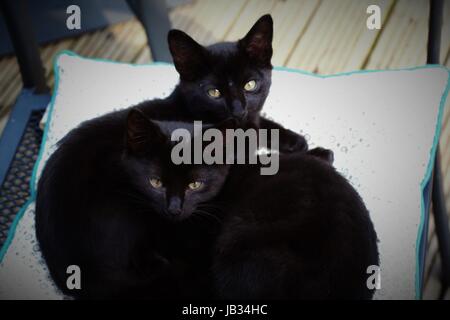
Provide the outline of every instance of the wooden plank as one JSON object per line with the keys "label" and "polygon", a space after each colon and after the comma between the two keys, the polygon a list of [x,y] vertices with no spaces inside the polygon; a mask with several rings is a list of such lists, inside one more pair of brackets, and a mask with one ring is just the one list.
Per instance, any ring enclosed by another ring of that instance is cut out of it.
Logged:
{"label": "wooden plank", "polygon": [[191,18],[192,14],[191,13],[198,1],[189,1],[189,2],[179,5],[169,12],[169,17],[172,23],[172,27],[175,28],[179,29],[183,29],[183,28],[187,22],[186,21]]}
{"label": "wooden plank", "polygon": [[[436,236],[435,232],[435,228],[434,217],[432,213],[432,207],[430,210],[430,216],[428,227],[428,231],[427,236],[428,234],[427,244],[427,248],[429,248],[433,240],[433,237]],[[427,253],[427,259],[429,255]]]}
{"label": "wooden plank", "polygon": [[274,35],[273,44],[274,52],[272,60],[273,65],[278,66],[285,66],[290,56],[292,51],[303,35],[307,28],[309,22],[310,22],[320,5],[320,1],[312,0],[304,0],[298,1],[296,0],[292,1],[277,1],[271,13],[274,20]]}
{"label": "wooden plank", "polygon": [[441,60],[443,64],[445,64],[450,67],[450,0],[444,0],[444,17],[442,33],[441,55]]}
{"label": "wooden plank", "polygon": [[[195,23],[196,15],[195,15],[201,8],[205,1],[193,1],[177,6],[175,9],[170,11],[169,15],[172,23],[172,27],[176,29],[186,30],[190,24]],[[133,63],[139,64],[148,63],[152,61],[151,53],[147,44],[138,51],[132,60]],[[145,32],[144,35],[146,37]]]}
{"label": "wooden plank", "polygon": [[238,18],[224,37],[226,41],[235,41],[243,37],[250,29],[257,20],[263,15],[272,12],[277,2],[276,0],[249,0],[246,5],[243,9]]}
{"label": "wooden plank", "polygon": [[243,10],[247,5],[247,1],[238,0],[240,1],[224,1],[227,5],[222,12],[218,12],[218,16],[213,20],[210,26],[211,30],[210,36],[204,39],[204,44],[209,44],[220,41],[224,41],[226,36],[230,31],[233,26],[240,16],[240,15]]}
{"label": "wooden plank", "polygon": [[76,53],[86,57],[95,57],[95,53],[100,49],[103,43],[103,40],[107,37],[108,33],[105,29],[101,30],[87,34],[80,39],[76,39],[74,43],[74,49],[73,49]]}
{"label": "wooden plank", "polygon": [[[441,154],[441,163],[442,167],[443,177],[444,190],[447,202],[447,208],[450,208],[450,97],[448,97],[446,102],[446,106],[444,112],[442,129],[440,142]],[[446,36],[450,36],[450,22],[445,20],[444,26],[445,30],[447,30],[442,33]],[[447,20],[450,20],[450,1],[447,0],[445,3],[446,7],[446,17],[448,16]],[[447,59],[445,65],[450,68],[450,46],[447,53]],[[443,41],[444,44],[447,41]]]}
{"label": "wooden plank", "polygon": [[122,54],[121,61],[128,62],[133,62],[144,47],[148,47],[147,42],[147,37],[144,29],[140,23],[136,20],[131,21],[134,25],[134,30],[133,34],[129,36],[130,43],[129,41],[129,46],[125,47],[125,49]]}
{"label": "wooden plank", "polygon": [[113,37],[109,38],[110,41],[107,41],[101,51],[100,57],[104,59],[108,59],[115,60],[119,56],[120,50],[122,50],[124,44],[128,35],[128,33],[133,26],[127,23],[122,23],[117,30],[116,28],[117,33],[114,33]]}
{"label": "wooden plank", "polygon": [[[385,26],[375,49],[371,55],[367,66],[369,69],[392,68],[401,68],[422,65],[426,63],[426,53],[428,29],[428,24],[429,0],[417,0],[413,2],[409,0],[399,0],[392,13],[392,15]],[[441,55],[443,60],[448,52],[450,44],[450,36],[449,32],[450,26],[450,1],[447,0],[445,4],[443,36]]]}
{"label": "wooden plank", "polygon": [[[191,8],[180,8],[184,11],[181,13],[177,13],[178,9],[177,7],[171,15],[171,17],[174,27],[182,30],[186,32],[203,45],[207,45],[224,40],[225,36],[236,20],[247,3],[247,0],[237,0],[233,1],[221,0],[200,0],[195,2]],[[182,18],[184,20],[178,22]]]}
{"label": "wooden plank", "polygon": [[117,44],[112,44],[112,55],[107,58],[117,61],[126,62],[130,62],[134,57],[146,43],[146,36],[144,30],[137,20],[133,20],[126,23],[126,28],[122,31],[120,39],[118,39]]}
{"label": "wooden plank", "polygon": [[[243,1],[232,1],[230,5],[229,2],[225,1],[228,5],[222,10],[223,6],[214,6],[214,11],[210,10],[206,11],[208,18],[196,17],[197,24],[201,24],[204,29],[210,29],[210,32],[203,32],[198,28],[190,29],[193,36],[203,44],[208,44],[219,41],[235,41],[243,37],[260,16],[270,12],[274,20],[274,25],[275,31],[273,44],[275,49],[273,61],[275,65],[283,65],[293,45],[298,41],[299,35],[306,27],[310,17],[318,6],[320,2],[313,0],[292,0],[286,1],[262,0],[251,0],[247,2]],[[210,1],[217,4],[222,1]],[[203,35],[196,35],[199,33]]]}
{"label": "wooden plank", "polygon": [[9,111],[2,116],[0,116],[0,137],[2,133],[9,117],[10,111]]}
{"label": "wooden plank", "polygon": [[205,38],[210,31],[210,27],[206,24],[209,16],[211,12],[215,12],[214,8],[218,2],[216,1],[202,1],[204,0],[195,2],[195,10],[190,11],[188,18],[184,25],[181,29],[186,32],[193,37],[197,41],[201,42],[201,38]]}
{"label": "wooden plank", "polygon": [[204,5],[204,9],[201,15],[195,18],[196,23],[191,25],[195,27],[192,32],[192,36],[194,36],[198,42],[204,45],[208,45],[222,40],[224,33],[224,28],[226,31],[231,24],[230,20],[224,22],[227,23],[220,28],[214,25],[219,22],[221,16],[226,10],[227,6],[231,4],[231,7],[234,8],[238,5],[242,4],[242,1],[219,1],[209,1]]}
{"label": "wooden plank", "polygon": [[[197,41],[204,45],[209,45],[209,44],[224,40],[227,33],[232,26],[234,21],[239,17],[241,10],[246,6],[247,0],[230,1],[224,0],[207,1],[209,0],[200,0],[178,7],[170,13],[171,20],[174,27],[185,31]],[[144,63],[149,61],[151,57],[150,52],[147,48],[142,48],[133,60],[137,63]]]}
{"label": "wooden plank", "polygon": [[434,263],[431,265],[430,274],[427,280],[424,284],[423,297],[424,300],[434,300],[438,298],[439,296],[440,288],[441,288],[439,279],[440,269],[440,258],[437,254]]}
{"label": "wooden plank", "polygon": [[426,287],[426,283],[430,280],[430,277],[434,276],[432,273],[432,269],[437,257],[438,253],[438,244],[437,237],[435,233],[432,233],[430,237],[429,238],[429,242],[427,248],[427,252],[425,262],[424,279],[424,283]]}
{"label": "wooden plank", "polygon": [[143,64],[148,63],[152,61],[151,53],[148,46],[146,46],[141,50],[135,58],[134,57],[133,63],[139,64]]}
{"label": "wooden plank", "polygon": [[92,43],[92,39],[96,33],[86,33],[79,37],[75,37],[73,45],[71,49],[71,50],[76,53],[84,56],[88,54],[87,50],[93,42]]}
{"label": "wooden plank", "polygon": [[9,93],[10,88],[13,83],[16,83],[16,85],[21,85],[21,80],[19,83],[18,79],[22,80],[21,77],[17,60],[15,56],[10,57],[4,59],[6,64],[5,67],[4,72],[0,78],[0,105],[2,108],[0,111],[0,117],[5,113],[10,106],[6,100]]}
{"label": "wooden plank", "polygon": [[306,70],[323,74],[328,74],[354,70],[362,68],[373,45],[380,31],[376,30],[369,30],[366,25],[367,15],[366,10],[369,5],[376,4],[380,6],[382,14],[382,19],[385,19],[394,2],[390,0],[371,1],[367,0],[360,1],[350,0],[337,1],[323,0],[311,21],[306,31],[293,51],[291,56],[287,62],[287,66]]}
{"label": "wooden plank", "polygon": [[169,14],[172,25],[173,28],[185,30],[186,26],[190,21],[192,19],[193,13],[197,8],[196,6],[200,3],[197,1],[192,1],[185,4],[177,6],[174,10],[171,10]]}
{"label": "wooden plank", "polygon": [[[5,87],[9,85],[11,81],[19,72],[19,68],[17,60],[15,56],[10,56],[2,59],[3,64],[2,65],[2,75],[0,78],[0,95],[5,89]],[[0,100],[1,103],[3,101],[1,100]]]}

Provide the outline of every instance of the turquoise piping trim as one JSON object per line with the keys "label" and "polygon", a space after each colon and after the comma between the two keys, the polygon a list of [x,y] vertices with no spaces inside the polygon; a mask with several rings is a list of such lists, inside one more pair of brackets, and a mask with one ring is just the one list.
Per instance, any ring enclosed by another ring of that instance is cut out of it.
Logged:
{"label": "turquoise piping trim", "polygon": [[[430,181],[431,177],[442,125],[442,119],[446,100],[450,90],[450,70],[442,65],[431,64],[415,67],[403,68],[384,70],[360,70],[329,75],[321,75],[306,71],[285,67],[275,67],[274,70],[301,74],[318,78],[329,78],[371,73],[382,72],[412,71],[426,69],[439,68],[447,71],[449,75],[446,86],[441,98],[435,132],[426,173],[420,185],[421,195],[421,219],[416,240],[416,263],[415,286],[415,295],[416,299],[421,299],[420,286],[420,274],[419,270],[420,266],[419,256],[420,242],[423,231],[426,216],[425,209],[424,189],[427,183]],[[55,77],[55,87],[49,107],[48,120],[45,127],[38,157],[34,167],[30,181],[30,186],[31,194],[29,199],[16,216],[12,224],[6,240],[0,251],[0,264],[13,239],[17,225],[29,204],[35,200],[36,192],[35,188],[38,165],[42,159],[45,141],[46,141],[52,118],[55,100],[59,85],[59,70],[58,61],[61,55],[75,56],[84,60],[97,61],[109,63],[129,65],[134,67],[141,66],[173,66],[172,64],[163,62],[153,62],[145,64],[136,64],[121,62],[99,58],[89,58],[83,57],[71,51],[63,50],[56,55],[53,62],[53,66]]]}
{"label": "turquoise piping trim", "polygon": [[[431,180],[434,164],[435,159],[440,138],[440,134],[442,129],[442,120],[446,103],[447,98],[450,90],[450,71],[448,68],[447,71],[449,73],[446,87],[441,97],[440,105],[438,115],[433,143],[433,145],[430,151],[430,155],[426,173],[420,185],[421,191],[421,218],[419,226],[418,233],[416,241],[416,299],[422,299],[420,284],[421,279],[420,278],[419,268],[420,262],[420,258],[419,254],[421,237],[424,231],[425,217],[427,213],[425,211],[425,202],[424,191],[426,186]],[[422,240],[427,242],[427,239]]]}

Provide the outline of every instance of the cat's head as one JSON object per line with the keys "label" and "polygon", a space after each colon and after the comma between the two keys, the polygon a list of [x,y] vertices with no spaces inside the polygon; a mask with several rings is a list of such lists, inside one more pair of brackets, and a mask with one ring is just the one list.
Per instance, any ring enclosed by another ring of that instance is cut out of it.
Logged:
{"label": "cat's head", "polygon": [[178,30],[170,30],[168,37],[169,46],[175,66],[180,75],[180,82],[178,87],[193,114],[203,114],[203,119],[207,119],[212,122],[218,122],[231,116],[241,121],[253,120],[257,116],[263,105],[268,94],[271,86],[273,22],[270,15],[265,15],[258,20],[244,38],[236,42],[227,42],[219,43],[206,47],[202,46],[185,33]]}
{"label": "cat's head", "polygon": [[173,221],[180,221],[190,217],[197,210],[199,205],[210,200],[220,191],[228,173],[228,165],[214,165],[174,164],[171,158],[172,149],[176,142],[171,141],[171,132],[175,129],[184,127],[191,132],[192,124],[185,123],[159,122],[148,119],[139,109],[131,109],[127,120],[126,151],[123,158],[124,166],[136,194],[132,197],[142,205],[151,208],[152,213],[156,212],[166,218]]}

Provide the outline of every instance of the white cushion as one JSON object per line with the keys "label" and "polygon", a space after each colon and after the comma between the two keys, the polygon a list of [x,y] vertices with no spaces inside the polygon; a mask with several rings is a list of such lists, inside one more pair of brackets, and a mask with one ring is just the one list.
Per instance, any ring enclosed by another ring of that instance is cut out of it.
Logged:
{"label": "white cushion", "polygon": [[[423,188],[430,178],[442,113],[448,89],[449,71],[443,67],[427,66],[407,70],[385,71],[365,71],[322,77],[295,70],[278,68],[274,71],[272,88],[264,109],[267,116],[306,136],[311,147],[322,146],[335,151],[335,166],[359,192],[370,212],[380,241],[381,265],[381,287],[374,296],[379,299],[412,299],[418,296],[419,272],[418,245],[424,223],[425,207]],[[39,159],[32,180],[32,199],[15,221],[6,244],[0,253],[0,298],[63,298],[51,281],[37,246],[34,231],[34,202],[35,186],[41,170],[56,144],[67,132],[85,120],[150,99],[167,96],[178,82],[178,76],[172,65],[154,64],[137,66],[83,58],[67,51],[58,56],[55,67],[57,79]]]}

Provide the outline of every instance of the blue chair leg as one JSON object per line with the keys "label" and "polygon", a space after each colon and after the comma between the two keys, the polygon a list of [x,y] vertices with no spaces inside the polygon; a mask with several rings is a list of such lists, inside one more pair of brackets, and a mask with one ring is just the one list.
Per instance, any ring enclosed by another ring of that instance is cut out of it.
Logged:
{"label": "blue chair leg", "polygon": [[46,84],[44,68],[41,59],[37,42],[33,32],[34,29],[26,1],[22,0],[1,0],[0,4],[8,30],[19,65],[24,88],[34,88],[35,93],[43,93],[48,92],[48,88]]}
{"label": "blue chair leg", "polygon": [[128,4],[142,24],[146,32],[149,46],[154,61],[172,62],[172,60],[168,46],[167,39],[167,35],[171,27],[171,25],[166,4],[164,0],[127,0]]}

